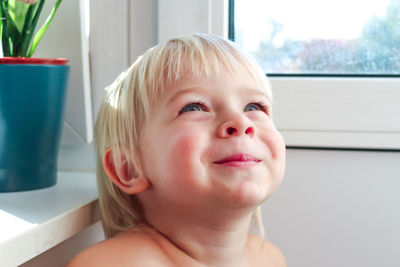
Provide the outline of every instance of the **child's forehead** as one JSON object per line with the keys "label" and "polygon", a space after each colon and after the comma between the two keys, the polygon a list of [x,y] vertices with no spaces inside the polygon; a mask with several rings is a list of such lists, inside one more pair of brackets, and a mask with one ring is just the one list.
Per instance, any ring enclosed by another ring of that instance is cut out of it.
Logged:
{"label": "child's forehead", "polygon": [[270,92],[269,85],[264,74],[260,72],[253,62],[241,54],[235,54],[231,51],[207,50],[200,52],[195,49],[188,49],[177,55],[177,51],[172,54],[168,53],[166,57],[161,57],[162,60],[157,60],[153,62],[156,68],[149,68],[153,71],[151,75],[155,78],[156,83],[152,83],[150,78],[148,94],[150,100],[154,105],[161,99],[166,97],[175,88],[184,81],[188,87],[188,82],[204,79],[206,80],[212,76],[214,78],[221,74],[234,78],[244,74],[260,84],[260,89],[263,89],[268,97],[272,99]]}
{"label": "child's forehead", "polygon": [[258,80],[249,70],[242,66],[238,66],[233,70],[227,70],[223,68],[215,69],[211,71],[186,72],[180,75],[179,74],[179,79],[170,80],[165,83],[162,90],[158,93],[157,100],[164,99],[178,93],[191,93],[200,92],[203,94],[208,94],[213,92],[222,86],[225,88],[227,79],[235,83],[234,87],[243,92],[256,92],[270,98],[268,92],[263,83]]}
{"label": "child's forehead", "polygon": [[254,80],[258,80],[256,76],[252,71],[250,67],[240,62],[233,62],[213,61],[206,65],[199,63],[183,63],[187,66],[182,66],[178,69],[172,69],[168,72],[164,74],[164,78],[162,87],[165,89],[173,87],[184,82],[192,82],[194,83],[199,80],[204,81],[219,75],[225,75],[234,78],[239,75],[250,77]]}
{"label": "child's forehead", "polygon": [[[162,94],[169,94],[173,91],[178,90],[176,89],[184,87],[188,89],[191,88],[196,87],[200,84],[205,85],[203,84],[208,84],[212,82],[213,74],[216,74],[216,76],[221,75],[221,71],[232,78],[236,75],[232,72],[228,72],[217,67],[214,68],[205,70],[206,69],[186,70],[182,72],[173,79],[166,79],[163,87]],[[210,89],[208,86],[202,89]]]}

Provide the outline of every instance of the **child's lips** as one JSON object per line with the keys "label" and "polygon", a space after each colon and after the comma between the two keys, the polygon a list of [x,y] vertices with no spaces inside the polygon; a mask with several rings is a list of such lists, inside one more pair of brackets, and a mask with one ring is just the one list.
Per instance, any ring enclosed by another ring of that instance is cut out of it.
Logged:
{"label": "child's lips", "polygon": [[240,167],[252,166],[258,164],[261,160],[249,154],[237,154],[229,156],[228,156],[213,162],[214,164],[231,166]]}

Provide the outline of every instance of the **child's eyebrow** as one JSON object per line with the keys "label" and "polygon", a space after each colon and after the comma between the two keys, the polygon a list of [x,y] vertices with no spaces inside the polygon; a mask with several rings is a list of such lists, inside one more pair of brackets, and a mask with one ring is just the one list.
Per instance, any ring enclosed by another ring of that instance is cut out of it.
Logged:
{"label": "child's eyebrow", "polygon": [[272,101],[270,97],[271,96],[269,96],[263,91],[259,89],[247,88],[245,88],[244,91],[245,93],[242,94],[246,95],[255,95],[260,96],[267,99],[270,105],[271,103],[272,105]]}
{"label": "child's eyebrow", "polygon": [[199,94],[206,95],[210,91],[203,88],[197,87],[189,87],[191,88],[187,88],[180,90],[176,93],[167,101],[167,105],[173,102],[177,99],[183,95],[194,93]]}

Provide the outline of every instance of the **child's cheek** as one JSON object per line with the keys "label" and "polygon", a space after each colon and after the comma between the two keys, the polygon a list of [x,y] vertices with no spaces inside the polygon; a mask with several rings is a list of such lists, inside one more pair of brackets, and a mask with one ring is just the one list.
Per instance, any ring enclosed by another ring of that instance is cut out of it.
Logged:
{"label": "child's cheek", "polygon": [[269,166],[273,181],[276,187],[280,184],[283,178],[285,170],[286,152],[284,139],[280,133],[274,125],[269,125],[261,130],[264,134],[260,137],[266,146],[269,151],[271,158],[270,166]]}
{"label": "child's cheek", "polygon": [[168,166],[174,173],[175,178],[185,183],[192,181],[194,177],[196,177],[201,174],[201,170],[200,165],[202,151],[203,141],[202,135],[194,129],[188,128],[187,129],[181,130],[174,135],[172,137],[169,141]]}
{"label": "child's cheek", "polygon": [[175,158],[177,159],[186,158],[195,152],[197,148],[198,142],[196,135],[193,131],[189,129],[185,129],[180,131],[173,136],[174,137],[170,139],[170,146],[171,156],[177,157]]}

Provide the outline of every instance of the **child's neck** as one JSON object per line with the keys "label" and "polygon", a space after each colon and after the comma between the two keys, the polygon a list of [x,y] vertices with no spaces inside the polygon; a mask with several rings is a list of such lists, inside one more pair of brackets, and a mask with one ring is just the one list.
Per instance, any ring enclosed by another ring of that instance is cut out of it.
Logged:
{"label": "child's neck", "polygon": [[189,218],[175,217],[171,215],[167,217],[159,216],[150,216],[148,219],[150,226],[160,234],[160,245],[165,246],[173,247],[181,252],[183,258],[188,256],[196,262],[209,266],[245,266],[246,258],[246,247],[251,216],[250,215],[240,219],[238,219],[234,222],[230,221],[220,222],[217,225],[215,222],[196,220]]}

